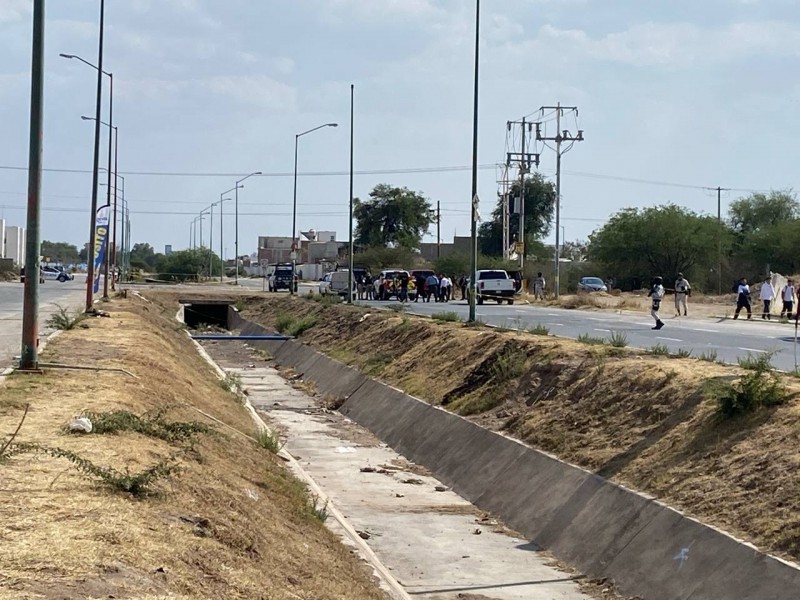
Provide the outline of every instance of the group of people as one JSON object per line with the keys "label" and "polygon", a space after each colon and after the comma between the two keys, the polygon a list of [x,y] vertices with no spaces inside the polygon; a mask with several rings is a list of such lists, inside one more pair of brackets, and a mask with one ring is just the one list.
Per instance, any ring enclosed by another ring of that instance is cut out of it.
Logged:
{"label": "group of people", "polygon": [[[780,297],[782,304],[780,318],[790,318],[793,314],[794,303],[797,293],[793,280],[789,279],[779,292],[772,283],[771,277],[766,277],[760,287],[759,297],[763,304],[762,315],[762,320],[771,320],[772,306],[776,298]],[[734,315],[734,319],[738,318],[743,308],[747,311],[747,319],[752,319],[751,296],[750,287],[746,279],[742,277],[737,286],[737,306]]]}
{"label": "group of people", "polygon": [[[676,316],[681,316],[681,310],[684,317],[688,315],[688,298],[691,294],[691,285],[682,273],[678,273],[674,286],[674,301]],[[664,327],[664,323],[660,320],[659,312],[662,300],[666,294],[666,290],[663,285],[663,278],[659,276],[654,278],[648,297],[652,297],[651,314],[655,321],[654,330],[659,330]]]}
{"label": "group of people", "polygon": [[[423,302],[428,302],[432,299],[436,302],[448,302],[456,299],[455,294],[454,282],[447,274],[439,273],[440,274],[431,273],[426,277],[423,273],[416,276],[416,284],[417,294],[415,300],[417,303],[421,298]],[[462,276],[456,282],[462,293],[462,300],[464,297],[464,291],[465,287],[462,282],[467,276]]]}
{"label": "group of people", "polygon": [[356,284],[357,296],[359,300],[373,300],[374,296],[374,278],[368,273],[367,273],[358,277]]}

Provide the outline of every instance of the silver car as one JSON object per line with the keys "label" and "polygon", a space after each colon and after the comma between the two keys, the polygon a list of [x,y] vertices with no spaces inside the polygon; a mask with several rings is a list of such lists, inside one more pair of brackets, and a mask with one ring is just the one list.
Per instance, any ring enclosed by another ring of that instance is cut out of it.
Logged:
{"label": "silver car", "polygon": [[582,277],[578,284],[578,291],[587,292],[608,292],[608,289],[603,280],[598,277]]}

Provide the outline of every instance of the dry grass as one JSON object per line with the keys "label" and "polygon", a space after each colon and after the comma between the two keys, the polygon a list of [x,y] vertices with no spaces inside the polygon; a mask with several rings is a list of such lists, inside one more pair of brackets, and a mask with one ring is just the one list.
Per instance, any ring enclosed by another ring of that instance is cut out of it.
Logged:
{"label": "dry grass", "polygon": [[[65,333],[46,348],[46,361],[126,367],[140,378],[134,379],[111,373],[49,372],[41,376],[13,375],[0,390],[0,435],[7,437],[18,424],[22,399],[32,407],[16,441],[62,447],[103,466],[136,471],[168,456],[175,456],[180,470],[158,484],[159,496],[138,500],[109,490],[81,476],[63,460],[40,456],[18,455],[0,464],[0,479],[4,500],[0,506],[0,565],[0,599],[109,597],[126,598],[261,598],[268,589],[269,598],[383,599],[366,569],[315,517],[306,490],[270,451],[199,414],[192,406],[251,436],[256,432],[252,421],[234,396],[220,388],[210,367],[197,355],[179,327],[157,308],[137,300],[116,300],[105,306],[113,318],[88,320],[89,328]],[[167,405],[177,407],[169,412],[170,420],[207,422],[222,435],[198,435],[192,449],[132,431],[109,435],[64,435],[61,428],[76,414],[124,409],[139,414]]]}
{"label": "dry grass", "polygon": [[[430,402],[447,406],[452,411],[472,414],[471,419],[490,428],[501,429],[547,451],[657,497],[701,519],[793,560],[800,558],[800,515],[794,509],[800,502],[800,382],[786,376],[782,381],[789,391],[788,403],[726,422],[718,418],[716,399],[705,391],[709,378],[737,379],[743,370],[697,359],[653,356],[637,350],[587,346],[573,341],[443,323],[412,317],[404,317],[374,313],[360,323],[364,312],[354,307],[335,307],[307,335],[304,341],[366,371],[383,355],[391,353],[394,360],[381,364],[380,379]],[[316,303],[284,298],[250,305],[244,316],[269,325],[276,313],[290,311],[298,315],[320,314]],[[524,372],[498,386],[495,379],[497,358],[511,351],[527,355]]]}

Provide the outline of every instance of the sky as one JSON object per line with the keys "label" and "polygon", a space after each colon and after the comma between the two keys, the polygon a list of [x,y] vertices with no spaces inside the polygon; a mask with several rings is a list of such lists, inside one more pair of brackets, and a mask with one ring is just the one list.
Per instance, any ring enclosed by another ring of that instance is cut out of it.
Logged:
{"label": "sky", "polygon": [[[355,196],[363,198],[379,182],[408,187],[441,204],[443,241],[468,233],[471,184],[475,1],[468,0],[107,0],[104,69],[114,73],[114,122],[119,128],[119,171],[124,177],[133,242],[150,242],[158,251],[188,247],[192,220],[246,174],[262,170],[239,190],[239,254],[255,252],[258,236],[291,236],[295,135],[325,123],[339,123],[299,138],[297,230],[332,230],[347,240],[349,195],[350,85],[355,85]],[[580,109],[566,114],[561,128],[584,131],[585,140],[562,156],[562,223],[566,240],[585,239],[617,210],[673,203],[716,215],[716,186],[722,186],[722,206],[755,190],[797,188],[796,146],[800,92],[800,6],[793,0],[484,0],[481,9],[479,145],[481,215],[487,216],[496,202],[500,164],[520,140],[507,132],[507,121],[545,118],[548,136],[555,132],[552,115],[538,108],[558,103]],[[43,239],[83,244],[88,240],[94,128],[79,116],[94,114],[95,71],[78,61],[59,58],[59,53],[74,54],[97,64],[99,0],[50,0],[47,5],[43,200]],[[32,0],[0,0],[0,217],[12,225],[24,225],[27,182]],[[224,240],[226,258],[234,252],[234,202],[225,203]],[[542,174],[555,175],[555,152],[540,146]],[[219,211],[214,209],[214,248],[219,245]],[[203,239],[207,245],[210,223],[205,217]],[[109,118],[105,86],[103,120]],[[106,164],[105,131],[101,159]]]}

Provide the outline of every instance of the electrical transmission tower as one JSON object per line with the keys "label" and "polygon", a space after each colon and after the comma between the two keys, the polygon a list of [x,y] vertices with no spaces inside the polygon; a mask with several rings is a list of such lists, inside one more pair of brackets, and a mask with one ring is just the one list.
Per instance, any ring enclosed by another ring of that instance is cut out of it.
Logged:
{"label": "electrical transmission tower", "polygon": [[[509,132],[515,127],[519,126],[521,130],[521,152],[512,151],[507,153],[506,167],[510,168],[513,164],[519,168],[519,196],[515,198],[513,211],[508,208],[509,193],[506,193],[504,210],[509,213],[508,221],[510,230],[510,216],[512,212],[519,215],[519,223],[518,234],[515,246],[516,253],[518,254],[520,270],[523,271],[526,251],[525,244],[525,175],[530,172],[531,165],[539,166],[540,154],[527,152],[526,143],[526,135],[532,132],[532,124],[524,118],[520,121],[509,121],[506,126]],[[507,257],[510,244],[510,239],[504,239],[505,248],[503,257]],[[504,237],[511,235],[504,230]]]}
{"label": "electrical transmission tower", "polygon": [[[573,112],[577,120],[578,108],[574,106],[562,106],[558,102],[556,106],[543,106],[538,110],[543,118],[545,111],[554,111],[556,116],[556,135],[549,137],[541,133],[542,122],[536,122],[536,140],[543,142],[554,142],[557,160],[556,169],[556,220],[555,224],[556,234],[554,258],[555,265],[554,288],[556,299],[560,292],[560,269],[561,231],[560,227],[561,189],[561,157],[573,147],[576,142],[584,141],[583,130],[578,130],[574,136],[568,129],[561,130],[561,120],[565,112]],[[562,147],[564,143],[568,144],[567,148],[562,151]]]}
{"label": "electrical transmission tower", "polygon": [[510,225],[509,202],[509,191],[510,187],[509,174],[509,166],[504,163],[497,165],[499,172],[499,176],[497,180],[498,188],[498,196],[502,213],[502,237],[503,259],[509,261],[510,249]]}

